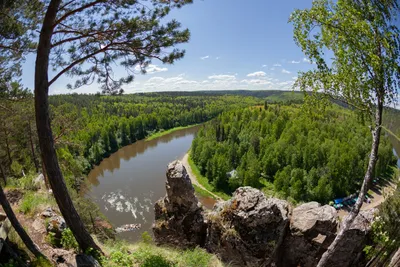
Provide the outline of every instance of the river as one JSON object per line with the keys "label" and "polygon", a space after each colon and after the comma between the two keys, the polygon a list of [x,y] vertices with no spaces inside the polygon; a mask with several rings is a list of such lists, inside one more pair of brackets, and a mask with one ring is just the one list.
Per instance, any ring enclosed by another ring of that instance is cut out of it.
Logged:
{"label": "river", "polygon": [[[196,126],[190,128],[179,130],[152,140],[148,141],[143,140],[122,148],[108,158],[105,159],[89,173],[88,179],[92,186],[86,194],[98,205],[101,211],[107,217],[114,227],[118,227],[125,224],[141,224],[141,229],[129,232],[119,233],[122,238],[131,241],[136,241],[140,239],[141,234],[145,231],[151,232],[151,227],[154,220],[154,204],[157,200],[166,195],[165,185],[167,164],[176,159],[181,159],[189,149],[195,134],[201,126]],[[201,202],[207,203],[208,198]]]}

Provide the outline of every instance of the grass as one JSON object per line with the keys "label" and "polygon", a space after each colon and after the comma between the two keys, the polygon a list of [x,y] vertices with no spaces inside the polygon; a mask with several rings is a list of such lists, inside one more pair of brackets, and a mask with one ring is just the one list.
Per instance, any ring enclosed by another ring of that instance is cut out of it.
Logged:
{"label": "grass", "polygon": [[20,205],[19,210],[25,214],[29,215],[33,215],[35,214],[45,206],[56,206],[55,199],[47,194],[44,194],[36,192],[27,192],[24,196]]}
{"label": "grass", "polygon": [[146,138],[146,141],[149,141],[160,137],[166,135],[175,131],[181,130],[193,127],[198,125],[200,124],[195,124],[193,125],[185,126],[181,126],[173,128],[166,130],[162,130],[153,134]]}
{"label": "grass", "polygon": [[105,244],[103,250],[107,256],[103,260],[103,267],[110,267],[139,266],[144,267],[153,266],[166,267],[170,266],[183,267],[222,267],[223,265],[216,256],[208,253],[204,249],[198,248],[191,250],[183,250],[166,247],[155,246],[152,241],[142,242],[134,244],[129,244],[121,240],[116,242],[115,241]]}
{"label": "grass", "polygon": [[[200,184],[209,191],[213,193],[218,196],[224,200],[227,200],[231,198],[232,197],[223,192],[216,191],[215,187],[211,184],[209,183],[207,178],[202,175],[201,174],[198,168],[193,161],[190,154],[191,153],[189,150],[188,154],[189,152],[188,162],[192,170],[192,171],[196,178],[199,183]],[[202,192],[196,190],[196,186],[195,188],[196,192],[197,192],[200,194],[202,194]],[[201,189],[198,187],[197,187],[197,188]],[[207,194],[209,194],[208,191]]]}
{"label": "grass", "polygon": [[196,193],[200,196],[205,197],[209,197],[215,199],[215,196],[209,193],[209,192],[194,184],[192,184],[194,188]]}

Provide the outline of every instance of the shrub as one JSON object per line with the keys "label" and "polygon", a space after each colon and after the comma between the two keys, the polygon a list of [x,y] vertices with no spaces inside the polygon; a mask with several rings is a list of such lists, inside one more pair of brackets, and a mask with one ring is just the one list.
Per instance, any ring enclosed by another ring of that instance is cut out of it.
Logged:
{"label": "shrub", "polygon": [[60,240],[57,238],[55,233],[51,232],[49,232],[46,237],[45,239],[47,243],[48,243],[53,247],[59,247],[60,245]]}
{"label": "shrub", "polygon": [[38,189],[34,184],[34,177],[30,175],[26,175],[28,176],[23,177],[18,180],[19,182],[20,187],[25,190],[29,190],[33,191]]}
{"label": "shrub", "polygon": [[72,232],[69,228],[67,228],[62,232],[61,243],[62,247],[63,247],[66,249],[73,249],[76,251],[80,250],[79,249],[79,246]]}
{"label": "shrub", "polygon": [[111,253],[110,256],[109,260],[121,267],[128,267],[133,265],[133,261],[130,255],[121,251],[115,251]]}
{"label": "shrub", "polygon": [[169,267],[173,266],[173,264],[161,256],[159,255],[152,255],[150,256],[144,260],[144,262],[139,266],[142,267]]}
{"label": "shrub", "polygon": [[152,243],[153,240],[152,239],[151,235],[146,231],[144,232],[143,232],[141,236],[142,238],[143,243],[149,244]]}
{"label": "shrub", "polygon": [[182,258],[185,265],[185,267],[207,267],[211,261],[212,255],[207,253],[206,251],[200,248],[197,247],[193,250],[187,250],[183,253]]}

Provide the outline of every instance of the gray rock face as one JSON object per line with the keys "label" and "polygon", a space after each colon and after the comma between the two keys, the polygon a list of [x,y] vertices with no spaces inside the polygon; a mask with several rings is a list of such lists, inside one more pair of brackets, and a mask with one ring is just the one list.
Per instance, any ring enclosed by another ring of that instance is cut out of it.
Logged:
{"label": "gray rock face", "polygon": [[57,214],[52,208],[47,209],[41,213],[41,217],[47,221],[48,223],[46,228],[47,232],[51,232],[54,233],[56,238],[61,238],[62,232],[67,228],[66,223],[63,217]]}
{"label": "gray rock face", "polygon": [[356,266],[361,261],[363,248],[365,247],[366,237],[371,228],[374,217],[376,210],[372,208],[371,210],[361,211],[355,219],[350,229],[345,232],[343,241],[339,243],[331,259],[328,263],[328,266],[337,267],[345,267]]}
{"label": "gray rock face", "polygon": [[242,187],[235,191],[231,200],[217,205],[209,215],[209,221],[208,234],[205,246],[209,251],[219,255],[223,260],[228,262],[235,266],[268,266],[273,265],[278,255],[279,249],[284,237],[286,229],[289,223],[289,207],[288,202],[273,198],[267,199],[261,191],[250,187]]}
{"label": "gray rock face", "polygon": [[[288,202],[273,198],[268,198],[259,190],[249,187],[242,187],[237,189],[230,200],[217,203],[212,211],[205,213],[201,207],[198,200],[194,194],[194,190],[185,168],[178,160],[168,165],[166,187],[167,195],[155,204],[155,214],[156,220],[153,226],[154,237],[158,244],[166,244],[184,248],[200,246],[217,255],[231,266],[254,266],[311,267],[316,266],[320,258],[332,242],[336,236],[339,224],[337,212],[333,207],[327,205],[323,206],[316,202],[312,202],[301,205],[292,210]],[[358,266],[362,258],[362,252],[373,220],[374,210],[361,212],[345,235],[345,240],[338,246],[332,259],[327,266],[338,267]]]}
{"label": "gray rock face", "polygon": [[323,206],[316,202],[311,202],[299,206],[293,210],[290,227],[290,230],[285,238],[283,249],[283,254],[281,258],[283,266],[300,266],[309,267],[316,266],[321,255],[328,247],[335,237],[338,223],[336,210],[332,207],[327,205]]}
{"label": "gray rock face", "polygon": [[206,234],[207,227],[203,213],[204,212],[197,198],[194,194],[194,189],[184,166],[180,161],[176,161],[169,164],[166,175],[167,177],[166,187],[167,195],[155,203],[155,222],[153,226],[154,237],[157,244],[168,244],[183,248],[203,246]]}

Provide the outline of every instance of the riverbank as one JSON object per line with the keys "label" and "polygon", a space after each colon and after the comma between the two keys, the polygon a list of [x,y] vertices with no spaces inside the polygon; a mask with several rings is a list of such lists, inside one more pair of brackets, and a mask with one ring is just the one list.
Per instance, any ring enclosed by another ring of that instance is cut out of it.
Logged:
{"label": "riverbank", "polygon": [[199,125],[201,124],[194,124],[186,126],[181,126],[173,128],[166,130],[160,131],[153,134],[146,138],[145,141],[149,141],[163,136],[171,133],[176,131],[191,128]]}
{"label": "riverbank", "polygon": [[[202,196],[211,197],[219,201],[222,200],[226,200],[230,199],[230,196],[224,193],[214,191],[214,187],[210,184],[208,182],[207,178],[201,175],[199,170],[193,161],[190,156],[190,151],[188,151],[182,159],[182,162],[186,169],[189,175],[196,192]],[[379,207],[383,201],[384,202],[387,197],[393,193],[397,186],[396,182],[400,179],[398,171],[395,171],[393,180],[385,180],[381,181],[379,185],[375,185],[369,192],[371,203],[364,203],[361,210],[367,210]],[[339,210],[338,211],[338,216],[342,218],[348,215],[351,209],[347,208],[344,208]]]}
{"label": "riverbank", "polygon": [[203,196],[210,197],[212,197],[217,200],[227,200],[231,198],[232,197],[222,192],[216,192],[214,188],[211,184],[208,183],[208,179],[206,177],[202,176],[196,165],[194,163],[190,157],[190,151],[187,152],[182,159],[182,162],[186,169],[197,193],[198,193]]}
{"label": "riverbank", "polygon": [[[393,177],[390,179],[381,179],[378,184],[374,185],[368,192],[369,198],[370,196],[371,202],[369,203],[363,203],[361,210],[367,210],[377,208],[395,191],[397,187],[397,183],[399,182],[400,178],[400,172],[397,168],[393,167]],[[339,210],[338,213],[339,217],[342,218],[350,213],[351,208],[347,207]]]}

